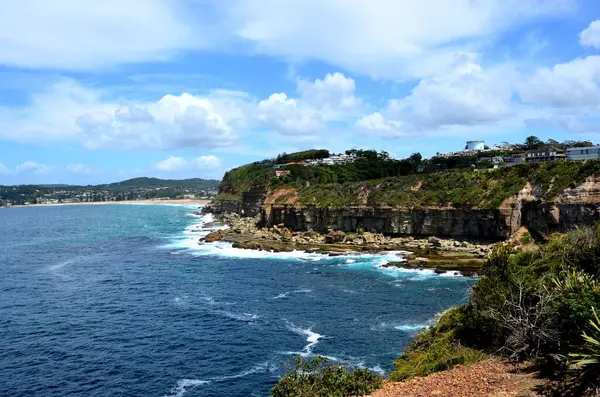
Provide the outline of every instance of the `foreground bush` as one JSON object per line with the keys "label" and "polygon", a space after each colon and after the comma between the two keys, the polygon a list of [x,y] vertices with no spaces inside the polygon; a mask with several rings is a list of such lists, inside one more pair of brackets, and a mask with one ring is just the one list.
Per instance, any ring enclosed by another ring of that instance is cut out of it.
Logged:
{"label": "foreground bush", "polygon": [[443,315],[437,326],[429,328],[416,337],[412,343],[398,359],[395,363],[396,369],[390,376],[390,380],[399,381],[416,376],[426,376],[434,372],[447,370],[459,364],[467,365],[481,361],[489,356],[477,349],[461,344],[456,335],[458,329],[454,325],[454,321],[461,327],[468,326],[469,319],[465,316],[461,308],[456,308]]}
{"label": "foreground bush", "polygon": [[[600,322],[592,307],[600,307],[600,227],[584,227],[571,233],[552,236],[547,243],[534,250],[518,251],[506,246],[497,247],[482,268],[481,278],[475,285],[468,303],[446,313],[437,324],[419,335],[395,363],[396,369],[391,376],[395,381],[449,369],[456,364],[469,364],[485,358],[487,353],[504,355],[515,361],[527,360],[535,362],[543,375],[563,380],[562,386],[572,383],[582,390],[595,390],[600,379]],[[570,365],[574,353],[579,360],[579,365]],[[558,395],[584,395],[570,392]]]}
{"label": "foreground bush", "polygon": [[590,321],[590,330],[583,333],[583,337],[585,341],[582,347],[582,352],[573,354],[571,355],[577,359],[576,364],[583,366],[587,376],[591,376],[592,377],[600,382],[600,318],[594,309],[593,312],[594,317]]}
{"label": "foreground bush", "polygon": [[283,377],[271,391],[271,397],[345,397],[362,396],[369,394],[382,386],[382,377],[365,369],[358,369],[354,371],[349,371],[340,365],[332,365],[327,359],[320,357],[306,362],[300,357],[296,357],[293,368]]}

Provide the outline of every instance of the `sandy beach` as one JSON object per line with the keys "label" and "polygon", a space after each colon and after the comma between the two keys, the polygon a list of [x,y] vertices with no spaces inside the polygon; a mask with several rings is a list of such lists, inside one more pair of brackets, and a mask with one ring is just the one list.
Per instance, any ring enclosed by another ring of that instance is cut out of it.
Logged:
{"label": "sandy beach", "polygon": [[196,204],[200,205],[209,203],[211,200],[192,199],[194,200],[182,199],[174,199],[172,200],[134,200],[116,201],[94,202],[82,202],[60,203],[37,204],[21,205],[15,205],[8,207],[0,207],[1,208],[12,208],[33,207],[54,206],[77,205],[96,205],[119,204]]}

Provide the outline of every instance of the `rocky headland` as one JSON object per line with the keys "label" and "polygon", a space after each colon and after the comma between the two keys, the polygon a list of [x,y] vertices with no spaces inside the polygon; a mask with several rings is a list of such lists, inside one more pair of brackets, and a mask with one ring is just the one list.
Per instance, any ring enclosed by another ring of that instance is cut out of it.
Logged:
{"label": "rocky headland", "polygon": [[260,217],[243,217],[234,213],[219,214],[219,221],[229,226],[228,229],[214,231],[201,239],[200,243],[209,243],[217,241],[231,242],[234,248],[260,250],[275,252],[305,251],[325,254],[331,256],[348,255],[362,253],[395,252],[399,259],[382,266],[421,269],[433,269],[437,272],[458,271],[466,275],[474,274],[491,250],[492,244],[483,244],[464,240],[462,241],[432,237],[424,238],[387,236],[380,233],[365,232],[357,233],[350,233],[337,230],[330,230],[325,233],[319,233],[311,230],[305,231],[292,231],[282,224],[265,227],[260,227]]}

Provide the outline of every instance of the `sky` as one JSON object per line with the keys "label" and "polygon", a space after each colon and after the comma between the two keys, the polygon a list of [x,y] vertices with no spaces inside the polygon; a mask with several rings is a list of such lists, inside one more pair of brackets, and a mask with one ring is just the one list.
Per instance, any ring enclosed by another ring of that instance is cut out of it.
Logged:
{"label": "sky", "polygon": [[522,141],[529,135],[560,140],[600,140],[600,2],[596,0],[89,0],[21,0],[4,2],[0,16],[0,184],[49,183],[92,184],[112,182],[140,176],[167,178],[220,178],[230,168],[295,150],[327,148],[337,153],[352,148],[384,150],[401,159],[417,151],[426,156],[462,149],[466,140],[484,140],[488,144]]}

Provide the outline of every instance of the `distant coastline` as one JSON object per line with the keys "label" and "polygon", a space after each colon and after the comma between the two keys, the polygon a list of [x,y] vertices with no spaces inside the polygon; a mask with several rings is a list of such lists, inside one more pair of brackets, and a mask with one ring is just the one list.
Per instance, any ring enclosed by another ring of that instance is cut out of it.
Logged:
{"label": "distant coastline", "polygon": [[14,205],[0,208],[12,208],[35,207],[54,206],[77,205],[94,205],[117,204],[162,204],[160,203],[169,204],[207,204],[212,200],[194,199],[172,199],[170,200],[134,200],[112,201],[86,202],[77,202],[55,203],[36,204],[20,205]]}

